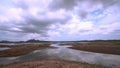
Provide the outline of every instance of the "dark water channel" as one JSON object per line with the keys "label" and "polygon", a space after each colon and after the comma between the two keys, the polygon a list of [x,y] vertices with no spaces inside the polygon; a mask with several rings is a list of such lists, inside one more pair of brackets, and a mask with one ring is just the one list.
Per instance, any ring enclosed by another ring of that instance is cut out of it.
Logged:
{"label": "dark water channel", "polygon": [[53,44],[49,46],[55,47],[53,48],[48,48],[44,49],[36,50],[28,54],[16,57],[6,57],[0,58],[0,64],[6,64],[16,62],[21,62],[34,60],[38,60],[51,59],[58,59],[67,60],[71,61],[84,62],[92,64],[96,64],[109,67],[114,68],[120,68],[120,55],[113,55],[109,54],[95,53],[91,52],[83,51],[72,49],[68,48],[72,46],[65,45],[67,46],[61,46],[58,44]]}

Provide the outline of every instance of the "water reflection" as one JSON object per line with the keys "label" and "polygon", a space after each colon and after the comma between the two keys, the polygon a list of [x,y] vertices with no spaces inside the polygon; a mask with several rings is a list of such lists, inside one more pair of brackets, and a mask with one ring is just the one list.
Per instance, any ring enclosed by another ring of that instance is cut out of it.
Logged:
{"label": "water reflection", "polygon": [[19,44],[17,43],[0,43],[0,45],[6,45],[13,46]]}
{"label": "water reflection", "polygon": [[1,49],[0,47],[0,51],[6,50],[11,48],[7,47],[2,47]]}
{"label": "water reflection", "polygon": [[120,55],[119,55],[103,54],[90,52],[77,50],[71,49],[67,47],[71,47],[69,46],[61,46],[57,44],[52,44],[54,45],[50,45],[57,48],[49,48],[38,50],[36,50],[26,55],[21,56],[17,57],[13,57],[12,60],[10,56],[10,58],[0,58],[0,64],[10,63],[15,62],[21,62],[33,60],[37,60],[50,59],[60,59],[74,61],[82,62],[86,62],[92,64],[97,64],[110,67],[115,68],[120,68]]}

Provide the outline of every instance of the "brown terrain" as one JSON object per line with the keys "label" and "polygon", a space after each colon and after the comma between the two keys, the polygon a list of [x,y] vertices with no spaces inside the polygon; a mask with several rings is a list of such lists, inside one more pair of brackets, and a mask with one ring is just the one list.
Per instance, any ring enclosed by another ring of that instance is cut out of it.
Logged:
{"label": "brown terrain", "polygon": [[6,50],[0,51],[0,57],[10,57],[17,56],[24,55],[33,51],[37,49],[45,48],[49,47],[50,44],[48,43],[43,43],[45,44],[41,43],[43,44],[38,43],[40,44],[35,43],[37,44],[21,44],[12,46],[6,45],[0,45],[1,49],[3,47],[10,47],[12,49],[8,49]]}
{"label": "brown terrain", "polygon": [[[13,63],[10,64],[0,65],[0,68],[106,68],[98,65],[96,65],[84,63],[73,62],[69,61],[57,60],[42,60],[40,61],[21,62]],[[70,47],[74,49],[88,51],[101,53],[114,54],[120,55],[120,48],[119,44],[120,44],[119,42],[115,43],[116,42],[76,42],[72,43],[65,43],[63,44],[71,45],[74,47]],[[23,55],[27,54],[35,50],[49,47],[50,43],[36,43],[32,44],[34,43],[30,44],[28,43],[26,44],[20,44],[12,46],[6,45],[2,46],[4,45],[0,45],[1,49],[3,47],[9,47],[12,49],[8,49],[6,50],[0,51],[0,57],[11,57]]]}
{"label": "brown terrain", "polygon": [[84,63],[72,62],[65,61],[59,60],[43,60],[41,61],[34,61],[28,62],[18,63],[14,63],[6,65],[1,65],[1,67],[0,68],[106,68],[98,65]]}
{"label": "brown terrain", "polygon": [[68,43],[64,43],[64,45],[72,45],[72,47],[70,48],[74,49],[86,51],[94,52],[99,53],[112,54],[120,55],[120,41],[116,41],[112,42],[114,41],[108,42],[110,41],[103,42],[105,41],[100,41],[94,42],[95,41],[91,42],[82,42]]}

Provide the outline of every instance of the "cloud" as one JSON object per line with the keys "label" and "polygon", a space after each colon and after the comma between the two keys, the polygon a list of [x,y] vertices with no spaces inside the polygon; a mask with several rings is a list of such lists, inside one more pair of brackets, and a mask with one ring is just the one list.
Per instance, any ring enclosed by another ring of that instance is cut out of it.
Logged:
{"label": "cloud", "polygon": [[99,0],[103,5],[105,8],[110,7],[114,5],[120,6],[118,5],[120,5],[120,1],[116,0],[110,0],[112,1],[106,0]]}
{"label": "cloud", "polygon": [[[86,18],[89,13],[89,12],[93,11],[97,9],[106,9],[112,6],[114,6],[114,5],[119,7],[120,5],[120,1],[116,0],[110,0],[112,1],[106,0],[54,0],[56,1],[53,0],[50,5],[51,9],[54,10],[64,9],[69,10],[73,10],[74,12],[74,9],[81,18]],[[77,7],[77,12],[76,10]]]}
{"label": "cloud", "polygon": [[73,7],[78,3],[76,1],[78,0],[53,0],[50,5],[53,10],[57,9],[55,10],[63,8],[68,9],[73,9]]}
{"label": "cloud", "polygon": [[[5,5],[0,5],[0,34],[1,38],[0,40],[25,40],[34,38],[37,39],[45,39],[45,41],[47,37],[47,40],[73,40],[80,39],[81,37],[84,39],[89,39],[89,35],[91,39],[94,35],[95,35],[94,39],[98,39],[98,34],[102,39],[107,38],[113,38],[119,35],[119,25],[120,19],[119,21],[120,16],[120,12],[119,4],[120,6],[120,1],[116,0],[110,0],[112,1],[106,0],[12,0],[8,2],[9,1],[5,0]],[[106,36],[108,35],[109,37]]]}
{"label": "cloud", "polygon": [[[18,38],[15,39],[18,39],[23,37],[25,39],[35,38],[39,37],[39,39],[45,38],[51,36],[49,35],[48,34],[50,30],[51,25],[56,24],[54,23],[58,23],[62,24],[65,23],[69,18],[70,20],[70,17],[68,13],[66,13],[66,11],[61,9],[61,10],[56,11],[52,11],[48,10],[48,6],[46,5],[48,5],[46,1],[34,0],[36,1],[31,0],[27,0],[23,1],[19,0],[13,0],[13,4],[15,5],[14,9],[13,7],[9,7],[11,8],[9,9],[2,10],[6,12],[0,16],[2,20],[0,23],[1,24],[0,27],[1,34],[4,30],[6,33],[6,35],[12,35],[13,39],[14,38],[16,37],[13,37],[14,35],[18,37]],[[26,37],[30,37],[31,38],[26,38]],[[11,38],[10,36],[9,38]],[[25,5],[22,5],[23,4]],[[16,35],[17,34],[19,35]]]}

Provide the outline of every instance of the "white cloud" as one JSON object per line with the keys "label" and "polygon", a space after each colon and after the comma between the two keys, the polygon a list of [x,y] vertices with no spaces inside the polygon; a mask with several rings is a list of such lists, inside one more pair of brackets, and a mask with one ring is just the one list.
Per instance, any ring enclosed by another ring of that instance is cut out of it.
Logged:
{"label": "white cloud", "polygon": [[79,20],[80,19],[75,16],[72,16],[72,20],[71,18],[70,20],[66,22],[67,23],[63,25],[59,25],[58,28],[59,26],[58,31],[61,31],[71,35],[76,34],[74,35],[79,34],[83,34],[79,32],[81,31],[85,31],[94,29],[93,28],[93,24],[94,26],[93,22],[89,21],[84,22]]}
{"label": "white cloud", "polygon": [[3,12],[5,13],[0,15],[1,19],[0,17],[1,22],[8,22],[14,20],[21,20],[23,18],[21,16],[23,12],[22,13],[22,9],[18,8],[11,8],[7,9]]}
{"label": "white cloud", "polygon": [[109,34],[115,31],[116,30],[120,30],[119,26],[120,28],[120,23],[118,22],[113,22],[115,23],[104,25],[102,25],[98,28],[102,31],[100,32],[104,34]]}
{"label": "white cloud", "polygon": [[[82,1],[84,0],[12,0],[12,4],[8,4],[7,0],[5,6],[1,5],[0,6],[1,7],[3,7],[0,10],[0,33],[1,39],[12,40],[25,40],[33,38],[37,39],[41,39],[54,40],[62,40],[66,39],[70,40],[70,38],[74,38],[71,40],[75,40],[78,39],[78,41],[81,36],[83,37],[87,37],[89,38],[84,38],[86,39],[90,38],[89,37],[90,36],[94,37],[94,35],[99,35],[104,38],[103,36],[112,35],[115,35],[119,33],[115,31],[119,31],[120,19],[119,21],[120,15],[120,8],[118,5],[120,2],[119,0],[117,4],[117,0],[113,0],[109,2],[108,0],[104,1],[100,0],[89,0],[91,1],[86,0]],[[2,34],[5,33],[6,33],[6,35]],[[113,36],[110,38],[115,37]]]}

